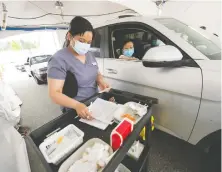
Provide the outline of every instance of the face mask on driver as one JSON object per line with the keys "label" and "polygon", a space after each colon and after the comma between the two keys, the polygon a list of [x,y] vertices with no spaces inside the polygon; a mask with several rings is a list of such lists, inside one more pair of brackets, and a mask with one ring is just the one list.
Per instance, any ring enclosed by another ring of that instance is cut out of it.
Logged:
{"label": "face mask on driver", "polygon": [[132,56],[134,53],[134,48],[130,48],[132,49],[124,49],[123,51],[123,55],[128,57],[132,57]]}
{"label": "face mask on driver", "polygon": [[90,44],[79,42],[81,41],[75,40],[75,43],[73,47],[74,51],[80,55],[84,55],[88,52],[90,48]]}

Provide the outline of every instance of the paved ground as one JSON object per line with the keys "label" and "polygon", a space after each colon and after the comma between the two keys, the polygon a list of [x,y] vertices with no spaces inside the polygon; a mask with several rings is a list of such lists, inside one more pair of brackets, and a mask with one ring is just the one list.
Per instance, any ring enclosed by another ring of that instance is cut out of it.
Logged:
{"label": "paved ground", "polygon": [[[193,146],[159,131],[155,131],[153,134],[153,141],[150,156],[150,172],[201,172],[200,168],[201,164],[201,153]],[[5,75],[5,80],[9,81],[14,89],[18,94],[23,101],[22,112],[23,124],[30,126],[32,130],[40,126],[56,117],[60,115],[61,113],[58,106],[54,104],[49,100],[47,90],[47,85],[37,85],[32,78],[29,78],[25,73],[21,73],[17,71],[10,67],[10,73]]]}

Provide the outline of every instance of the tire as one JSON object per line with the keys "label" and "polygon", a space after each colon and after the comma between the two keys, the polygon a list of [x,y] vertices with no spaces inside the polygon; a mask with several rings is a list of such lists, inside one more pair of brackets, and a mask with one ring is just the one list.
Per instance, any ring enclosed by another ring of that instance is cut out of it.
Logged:
{"label": "tire", "polygon": [[45,83],[40,80],[32,73],[34,79],[38,85],[43,85],[41,84]]}
{"label": "tire", "polygon": [[217,143],[216,143],[212,146],[210,148],[208,153],[207,154],[206,159],[204,164],[206,165],[204,170],[206,171],[204,172],[221,172],[221,143],[219,142]]}

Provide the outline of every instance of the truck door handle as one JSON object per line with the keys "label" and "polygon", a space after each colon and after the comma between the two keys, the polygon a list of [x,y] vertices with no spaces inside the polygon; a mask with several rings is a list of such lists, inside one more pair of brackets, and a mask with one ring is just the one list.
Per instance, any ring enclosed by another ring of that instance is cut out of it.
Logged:
{"label": "truck door handle", "polygon": [[117,74],[119,72],[117,70],[109,68],[106,68],[106,71],[110,74]]}

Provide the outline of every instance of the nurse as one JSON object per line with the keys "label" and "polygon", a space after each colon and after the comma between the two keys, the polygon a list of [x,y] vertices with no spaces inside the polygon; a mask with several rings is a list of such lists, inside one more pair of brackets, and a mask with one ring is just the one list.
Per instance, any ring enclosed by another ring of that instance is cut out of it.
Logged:
{"label": "nurse", "polygon": [[[90,22],[84,18],[78,16],[73,18],[70,24],[69,30],[66,36],[67,47],[64,48],[55,53],[53,57],[49,60],[48,67],[48,83],[49,95],[53,102],[60,105],[64,108],[68,108],[75,109],[78,115],[79,116],[86,119],[91,119],[91,115],[87,108],[81,101],[93,95],[98,92],[98,85],[101,91],[109,87],[109,85],[105,82],[103,77],[99,71],[97,63],[95,58],[88,52],[93,39],[95,35],[94,30]],[[71,72],[76,78],[78,85],[78,91],[76,97],[71,98],[62,93],[63,88],[65,81],[67,71]]]}

